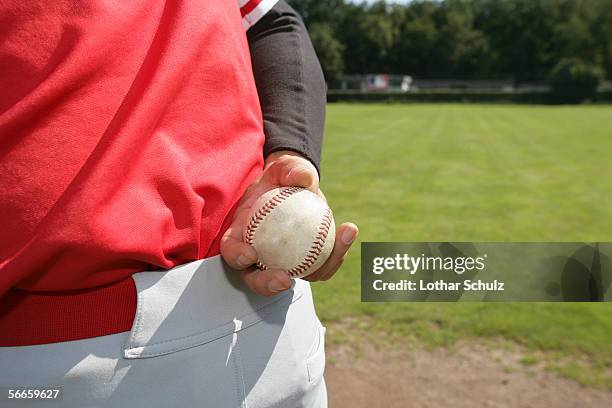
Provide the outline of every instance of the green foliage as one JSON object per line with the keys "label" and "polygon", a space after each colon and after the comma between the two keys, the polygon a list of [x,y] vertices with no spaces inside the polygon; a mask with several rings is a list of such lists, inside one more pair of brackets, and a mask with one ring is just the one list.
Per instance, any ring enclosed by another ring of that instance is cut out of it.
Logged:
{"label": "green foliage", "polygon": [[[344,0],[288,0],[302,14],[307,25],[313,32],[326,72],[337,74],[341,65],[348,74],[381,73],[408,74],[418,78],[510,78],[518,82],[544,80],[555,66],[563,59],[578,58],[588,65],[603,67],[607,78],[612,78],[612,0],[417,0],[402,4],[392,4],[381,1],[374,3],[357,3]],[[341,52],[343,65],[337,61]],[[325,30],[316,24],[325,24]]]}
{"label": "green foliage", "polygon": [[310,26],[309,31],[312,42],[322,66],[326,80],[329,82],[338,78],[342,75],[344,68],[344,63],[342,55],[345,47],[335,37],[330,26],[325,23],[315,23]]}
{"label": "green foliage", "polygon": [[474,28],[473,18],[472,14],[463,10],[450,8],[443,13],[443,22],[438,31],[438,37],[433,49],[434,55],[441,61],[446,61],[450,76],[467,78],[472,77],[479,77],[486,74],[486,69],[488,64],[489,44],[487,36],[480,30]]}
{"label": "green foliage", "polygon": [[578,103],[594,96],[600,83],[604,76],[603,70],[599,67],[594,65],[588,64],[576,58],[568,58],[560,61],[552,70],[549,77],[549,82],[553,90],[553,94],[557,97],[559,102],[572,103]]}

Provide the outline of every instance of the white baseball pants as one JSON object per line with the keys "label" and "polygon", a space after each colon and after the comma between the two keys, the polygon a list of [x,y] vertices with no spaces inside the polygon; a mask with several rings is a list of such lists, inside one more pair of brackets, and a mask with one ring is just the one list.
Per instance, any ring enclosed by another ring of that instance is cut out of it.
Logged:
{"label": "white baseball pants", "polygon": [[[292,289],[273,297],[261,297],[252,293],[243,285],[237,272],[230,270],[217,256],[176,267],[167,271],[144,272],[133,275],[138,294],[136,315],[131,331],[88,339],[34,346],[0,347],[0,387],[62,387],[62,401],[41,405],[70,407],[206,407],[217,408],[246,407],[250,408],[269,407],[327,407],[327,398],[323,374],[325,362],[324,347],[324,329],[315,313],[309,282],[296,280]],[[21,401],[13,403],[3,399],[0,406],[14,407],[41,406],[40,402]]]}

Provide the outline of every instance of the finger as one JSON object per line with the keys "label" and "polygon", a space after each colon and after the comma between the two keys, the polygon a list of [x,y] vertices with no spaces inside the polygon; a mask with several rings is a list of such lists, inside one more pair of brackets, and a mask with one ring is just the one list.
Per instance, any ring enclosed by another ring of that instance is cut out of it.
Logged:
{"label": "finger", "polygon": [[345,258],[346,254],[357,237],[359,232],[357,226],[352,223],[344,223],[336,230],[336,237],[332,251],[329,257],[319,270],[307,277],[309,281],[314,281],[321,280],[328,275],[327,279],[331,278],[340,266]]}
{"label": "finger", "polygon": [[254,292],[263,296],[272,296],[290,288],[291,286],[291,279],[287,273],[279,270],[262,270],[257,269],[253,270],[246,270],[241,272],[241,275],[246,285]]}
{"label": "finger", "polygon": [[344,256],[338,260],[334,260],[335,263],[328,263],[324,264],[321,268],[311,275],[305,278],[306,279],[312,282],[319,281],[325,281],[330,279],[339,269],[345,260],[345,256]]}
{"label": "finger", "polygon": [[251,266],[257,261],[257,254],[255,250],[251,245],[244,243],[241,239],[237,239],[230,235],[224,235],[221,241],[221,246],[220,251],[223,258],[229,266],[233,268],[233,269],[242,270]]}
{"label": "finger", "polygon": [[342,265],[344,263],[345,257],[343,257],[334,265],[330,266],[328,271],[322,276],[321,275],[320,281],[326,281],[332,278]]}
{"label": "finger", "polygon": [[254,264],[257,260],[258,256],[254,248],[250,245],[244,242],[242,238],[242,227],[245,223],[246,216],[248,218],[248,213],[244,211],[237,215],[230,226],[226,231],[220,241],[220,253],[228,265],[235,269],[240,270],[247,268]]}
{"label": "finger", "polygon": [[252,203],[257,197],[254,197],[253,192],[257,189],[258,185],[258,179],[256,181],[250,184],[245,191],[239,201],[236,209],[237,213],[241,210],[245,208],[249,208]]}
{"label": "finger", "polygon": [[314,165],[305,159],[297,157],[289,157],[275,162],[266,169],[262,178],[266,182],[273,185],[288,186],[299,186],[310,190],[316,193],[319,189],[319,181],[318,174]]}
{"label": "finger", "polygon": [[318,175],[315,168],[308,162],[304,161],[301,163],[290,164],[285,168],[289,170],[284,175],[284,177],[281,177],[280,184],[284,186],[298,186],[310,190],[316,194],[319,190]]}

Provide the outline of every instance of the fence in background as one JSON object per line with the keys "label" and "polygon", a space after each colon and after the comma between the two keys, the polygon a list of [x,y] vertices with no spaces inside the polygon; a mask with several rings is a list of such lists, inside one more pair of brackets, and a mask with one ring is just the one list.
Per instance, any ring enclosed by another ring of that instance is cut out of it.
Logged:
{"label": "fence in background", "polygon": [[[555,96],[550,93],[550,87],[541,82],[528,82],[516,83],[511,80],[490,80],[418,79],[405,75],[370,74],[372,75],[347,75],[329,84],[328,101],[332,102],[341,101],[361,101],[368,102],[385,101],[408,102],[483,102],[490,103],[494,102],[525,103],[558,103]],[[612,83],[604,83],[597,94],[591,101],[596,102],[612,102]]]}

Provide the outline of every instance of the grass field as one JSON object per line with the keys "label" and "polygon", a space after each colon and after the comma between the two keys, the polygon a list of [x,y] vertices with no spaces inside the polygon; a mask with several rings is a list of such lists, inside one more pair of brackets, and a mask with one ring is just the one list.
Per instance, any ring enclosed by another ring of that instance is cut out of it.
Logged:
{"label": "grass field", "polygon": [[[334,211],[337,222],[352,221],[360,226],[360,241],[612,241],[612,106],[555,107],[500,105],[437,105],[333,104],[329,107],[322,170],[322,187]],[[497,341],[501,339],[517,343],[534,354],[524,362],[529,365],[536,359],[544,361],[549,368],[587,384],[612,388],[612,304],[491,303],[435,304],[428,303],[368,304],[360,302],[359,244],[355,246],[345,265],[332,281],[314,285],[318,312],[324,321],[342,320],[348,317],[367,316],[367,326],[395,336],[410,338],[432,345],[451,345],[460,340]],[[354,337],[344,336],[331,341],[355,341]]]}

